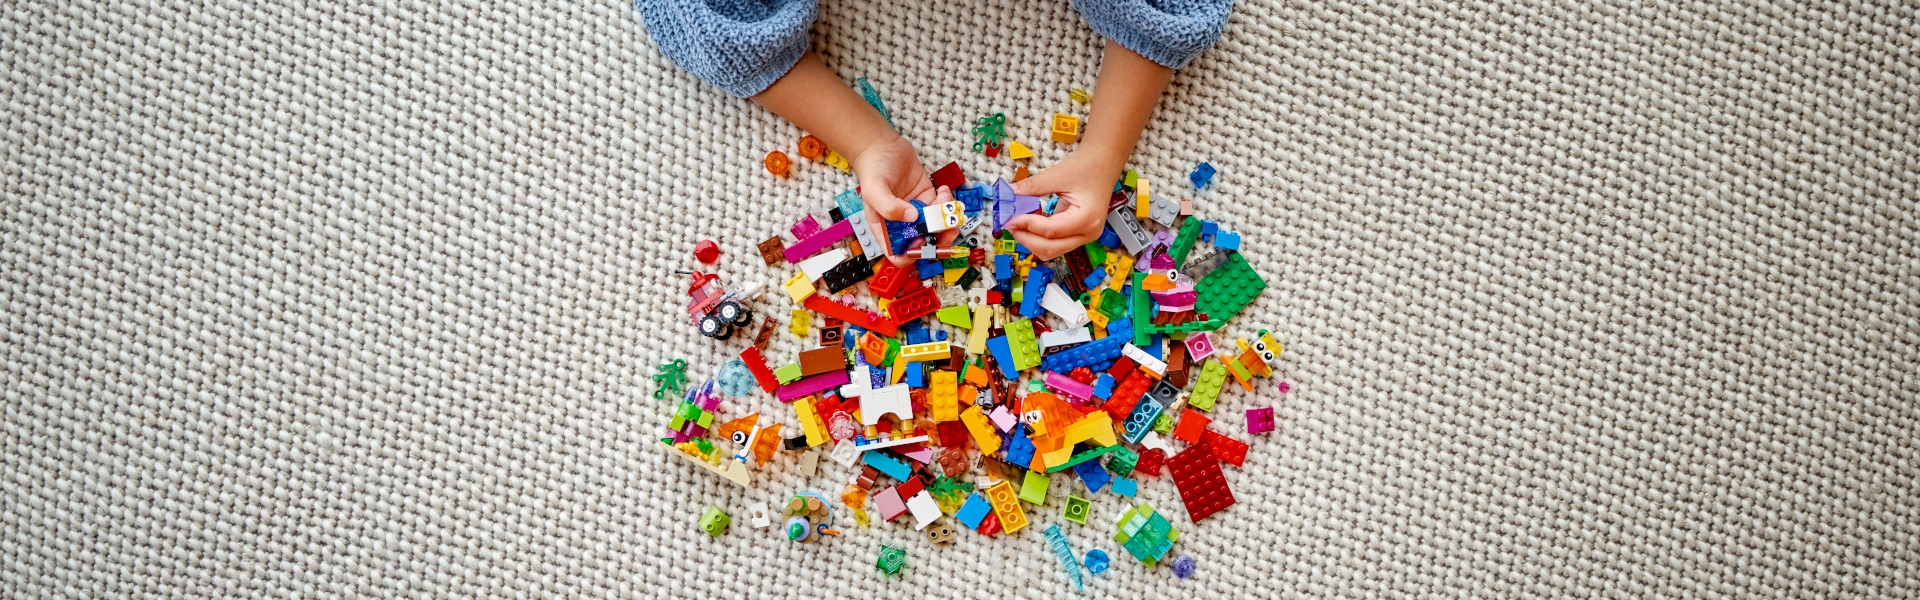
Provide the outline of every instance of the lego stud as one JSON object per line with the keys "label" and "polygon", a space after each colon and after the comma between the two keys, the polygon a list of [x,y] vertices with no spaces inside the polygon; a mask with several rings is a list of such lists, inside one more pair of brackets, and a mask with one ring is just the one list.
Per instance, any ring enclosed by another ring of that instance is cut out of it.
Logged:
{"label": "lego stud", "polygon": [[1176,576],[1182,579],[1187,579],[1193,576],[1197,567],[1196,560],[1190,555],[1182,554],[1173,559],[1170,564]]}
{"label": "lego stud", "polygon": [[782,177],[788,176],[791,170],[791,159],[783,152],[775,150],[766,155],[764,162],[765,168],[772,174]]}
{"label": "lego stud", "polygon": [[716,242],[709,240],[703,240],[698,242],[694,251],[695,258],[702,264],[711,264],[717,261],[721,255],[720,249]]}

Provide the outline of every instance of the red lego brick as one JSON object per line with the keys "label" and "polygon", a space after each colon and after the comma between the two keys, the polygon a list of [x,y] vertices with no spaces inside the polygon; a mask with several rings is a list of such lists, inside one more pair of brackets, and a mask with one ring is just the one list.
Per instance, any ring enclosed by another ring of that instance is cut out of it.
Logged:
{"label": "red lego brick", "polygon": [[1135,373],[1130,375],[1116,386],[1109,400],[1102,408],[1111,415],[1115,423],[1122,423],[1128,418],[1139,400],[1153,384],[1153,379],[1143,374]]}
{"label": "red lego brick", "polygon": [[1249,449],[1249,445],[1209,429],[1202,436],[1203,445],[1211,449],[1212,454],[1219,460],[1238,466],[1242,465]]}
{"label": "red lego brick", "polygon": [[758,348],[754,346],[748,346],[741,352],[740,357],[747,366],[761,388],[768,393],[774,393],[780,386],[778,380],[765,361]]}
{"label": "red lego brick", "polygon": [[963,448],[971,442],[971,436],[965,427],[964,422],[957,420],[939,423],[936,426],[940,444],[945,447],[952,448]]}
{"label": "red lego brick", "polygon": [[943,186],[956,190],[965,185],[966,179],[959,165],[955,161],[950,163],[933,172],[930,177],[931,181],[936,188]]}
{"label": "red lego brick", "polygon": [[885,298],[896,298],[901,294],[921,287],[917,272],[894,265],[891,261],[880,261],[880,265],[873,277],[868,280],[869,289],[876,297]]}
{"label": "red lego brick", "polygon": [[924,485],[918,476],[912,476],[907,481],[902,483],[897,487],[903,499],[910,498],[924,490]]}
{"label": "red lego brick", "polygon": [[819,313],[837,318],[885,336],[897,336],[898,326],[893,321],[854,307],[829,299],[817,294],[806,299],[803,303],[804,307]]}
{"label": "red lego brick", "polygon": [[941,308],[940,300],[932,288],[923,287],[903,295],[887,306],[888,318],[895,323],[903,323],[932,314]]}
{"label": "red lego brick", "polygon": [[1136,479],[1144,477],[1157,477],[1167,458],[1165,451],[1158,448],[1153,448],[1140,453],[1140,457],[1137,461],[1133,474]]}
{"label": "red lego brick", "polygon": [[1136,370],[1138,364],[1129,357],[1122,355],[1117,358],[1107,372],[1111,376],[1117,381],[1123,381]]}
{"label": "red lego brick", "polygon": [[1219,462],[1205,444],[1190,447],[1175,455],[1166,464],[1191,520],[1196,523],[1235,503]]}
{"label": "red lego brick", "polygon": [[1211,419],[1191,408],[1185,408],[1182,413],[1177,424],[1172,431],[1172,437],[1184,443],[1191,445],[1199,443],[1202,434],[1207,431],[1206,427],[1211,423]]}
{"label": "red lego brick", "polygon": [[989,513],[982,521],[977,531],[982,534],[990,537],[1000,532],[1000,525],[996,514]]}

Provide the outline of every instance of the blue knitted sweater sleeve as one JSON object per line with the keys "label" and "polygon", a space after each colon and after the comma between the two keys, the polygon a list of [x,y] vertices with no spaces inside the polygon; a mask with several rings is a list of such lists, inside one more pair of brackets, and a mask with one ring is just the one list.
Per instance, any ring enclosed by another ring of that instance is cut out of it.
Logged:
{"label": "blue knitted sweater sleeve", "polygon": [[788,72],[810,46],[808,31],[816,17],[818,0],[635,0],[635,5],[651,38],[667,57],[679,67],[733,95],[746,98],[764,90]]}
{"label": "blue knitted sweater sleeve", "polygon": [[1232,0],[1073,0],[1076,6],[1097,32],[1159,64],[1178,69],[1209,48],[1218,40],[1232,7]]}

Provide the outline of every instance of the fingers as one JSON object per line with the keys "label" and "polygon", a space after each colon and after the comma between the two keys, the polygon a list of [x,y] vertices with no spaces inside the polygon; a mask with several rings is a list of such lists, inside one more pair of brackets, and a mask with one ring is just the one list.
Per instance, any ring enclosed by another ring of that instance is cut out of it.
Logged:
{"label": "fingers", "polygon": [[1084,201],[1073,201],[1061,200],[1068,203],[1068,209],[1051,215],[1041,215],[1037,213],[1018,216],[1008,222],[1006,228],[1018,231],[1026,231],[1043,238],[1064,238],[1092,231],[1096,237],[1104,219],[1104,204],[1097,207]]}
{"label": "fingers", "polygon": [[1099,237],[1098,233],[1081,234],[1060,238],[1048,238],[1039,236],[1027,231],[1012,231],[1013,237],[1033,255],[1040,261],[1052,260]]}

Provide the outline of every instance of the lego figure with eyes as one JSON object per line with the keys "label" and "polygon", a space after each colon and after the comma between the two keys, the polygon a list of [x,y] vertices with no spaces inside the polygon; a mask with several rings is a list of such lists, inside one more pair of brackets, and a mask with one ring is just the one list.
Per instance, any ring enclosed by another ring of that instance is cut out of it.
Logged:
{"label": "lego figure with eyes", "polygon": [[[922,219],[918,207],[953,201],[952,190],[935,187],[911,144],[894,130],[887,115],[850,86],[809,49],[809,30],[817,12],[817,0],[665,0],[635,3],[649,35],[666,56],[683,69],[737,97],[747,97],[794,123],[845,157],[858,178],[867,223],[877,240],[888,240],[886,221],[911,222]],[[1143,0],[1078,0],[1074,3],[1095,30],[1108,38],[1087,122],[1070,154],[1039,173],[1013,184],[1016,193],[1028,196],[1057,195],[1060,200],[1052,214],[1023,214],[1006,224],[1013,237],[1042,260],[1051,260],[1101,236],[1114,186],[1174,71],[1217,42],[1231,8],[1231,0],[1199,0],[1155,6]],[[898,264],[907,265],[924,238],[887,250]],[[951,228],[934,236],[937,243],[948,246],[959,232]]]}

